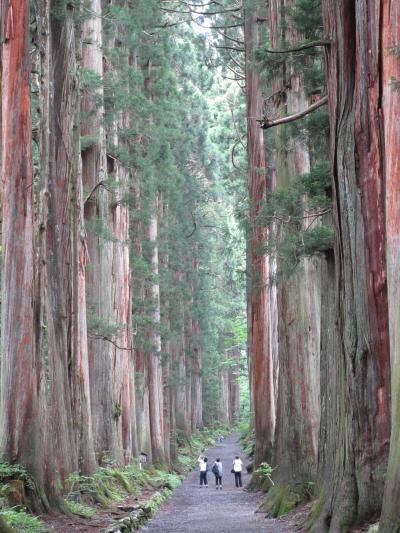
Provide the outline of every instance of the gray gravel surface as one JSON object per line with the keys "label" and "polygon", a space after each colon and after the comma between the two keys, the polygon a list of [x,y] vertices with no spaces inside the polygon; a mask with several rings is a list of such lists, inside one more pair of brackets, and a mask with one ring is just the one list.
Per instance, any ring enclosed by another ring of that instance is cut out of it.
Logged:
{"label": "gray gravel surface", "polygon": [[[211,468],[215,458],[220,457],[224,467],[223,484],[223,489],[216,491],[215,486],[215,477],[210,471],[208,475],[209,488],[199,488],[199,473],[194,470],[176,491],[155,517],[144,526],[140,531],[170,533],[174,532],[179,533],[254,533],[258,532],[285,533],[295,532],[293,528],[289,529],[278,520],[266,519],[263,514],[254,514],[263,496],[248,492],[243,489],[235,489],[234,476],[230,472],[235,455],[240,455],[240,446],[238,442],[238,435],[233,435],[222,443],[206,452]],[[248,474],[243,472],[244,488],[249,480]],[[242,461],[246,463],[245,458],[241,455]]]}

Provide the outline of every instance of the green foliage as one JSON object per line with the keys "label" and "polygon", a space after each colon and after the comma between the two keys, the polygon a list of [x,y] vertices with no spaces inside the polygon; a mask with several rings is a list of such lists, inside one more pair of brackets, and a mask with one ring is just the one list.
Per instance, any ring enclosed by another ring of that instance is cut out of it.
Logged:
{"label": "green foliage", "polygon": [[310,500],[314,494],[314,484],[310,482],[303,483],[284,485],[275,485],[269,489],[264,501],[259,510],[274,518],[282,516],[288,513],[300,504]]}
{"label": "green foliage", "polygon": [[264,483],[265,481],[269,481],[271,485],[275,485],[271,477],[274,470],[268,463],[264,462],[263,461],[255,471],[258,475],[261,482]]}
{"label": "green foliage", "polygon": [[321,36],[323,32],[322,9],[322,0],[297,0],[294,7],[291,9],[290,14],[295,27],[298,32],[304,35],[306,39],[311,39],[313,40]]}
{"label": "green foliage", "polygon": [[334,238],[334,230],[330,227],[323,225],[318,225],[308,231],[303,235],[302,247],[301,253],[307,256],[310,256],[319,253],[325,252],[333,248]]}
{"label": "green foliage", "polygon": [[323,223],[321,217],[331,211],[331,185],[330,166],[325,162],[320,162],[311,171],[292,180],[288,186],[275,189],[269,195],[265,205],[260,211],[258,224],[269,226],[269,234],[267,246],[268,252],[275,255],[279,262],[279,270],[278,275],[288,276],[294,272],[302,257],[324,253],[333,247],[334,239],[334,231],[330,226]]}
{"label": "green foliage", "polygon": [[8,525],[13,528],[19,533],[45,533],[49,531],[37,517],[33,516],[23,509],[11,508],[2,508],[0,511],[0,517],[3,518]]}
{"label": "green foliage", "polygon": [[116,243],[118,240],[114,234],[110,230],[103,218],[99,217],[94,217],[94,216],[86,221],[86,228],[88,232],[91,232],[98,236],[103,240],[108,242],[112,242]]}
{"label": "green foliage", "polygon": [[94,337],[110,339],[118,335],[120,328],[121,327],[117,324],[109,321],[99,316],[92,310],[88,308],[87,321],[87,325],[89,334]]}
{"label": "green foliage", "polygon": [[96,513],[97,511],[95,508],[83,503],[69,500],[66,500],[66,507],[68,511],[72,514],[85,518],[89,518],[93,517]]}
{"label": "green foliage", "polygon": [[4,483],[10,480],[14,480],[15,479],[23,481],[23,482],[26,487],[33,488],[33,482],[31,478],[24,467],[18,464],[12,464],[5,462],[0,462],[0,484]]}
{"label": "green foliage", "polygon": [[114,417],[117,421],[122,414],[122,408],[120,403],[118,402],[116,402],[114,406]]}
{"label": "green foliage", "polygon": [[84,151],[94,146],[98,143],[99,140],[97,136],[81,136],[80,140],[81,150]]}
{"label": "green foliage", "polygon": [[245,419],[241,422],[239,426],[239,430],[241,435],[240,439],[241,441],[244,453],[249,457],[253,457],[255,448],[255,433],[254,429],[250,426],[250,414],[247,419]]}

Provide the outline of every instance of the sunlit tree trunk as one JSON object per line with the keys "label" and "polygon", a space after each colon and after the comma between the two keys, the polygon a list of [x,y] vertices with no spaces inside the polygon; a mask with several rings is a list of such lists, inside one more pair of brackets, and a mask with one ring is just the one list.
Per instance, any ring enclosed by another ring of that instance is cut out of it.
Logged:
{"label": "sunlit tree trunk", "polygon": [[400,34],[400,6],[398,2],[386,0],[381,2],[382,8],[382,47],[381,51],[383,64],[382,113],[383,111],[386,169],[386,222],[387,242],[386,246],[388,290],[392,384],[391,394],[392,420],[389,462],[386,477],[382,514],[379,531],[383,533],[398,533],[400,529],[400,493],[399,489],[400,483],[400,314],[399,310],[400,292],[400,136],[398,125],[398,118],[400,114],[400,93],[396,85],[400,79],[400,61],[399,56]]}
{"label": "sunlit tree trunk", "polygon": [[[174,366],[175,381],[174,394],[176,430],[182,435],[186,437],[190,435],[190,429],[188,425],[188,411],[187,404],[186,383],[187,379],[186,372],[186,362],[187,358],[186,351],[186,340],[184,327],[185,319],[185,305],[182,295],[177,303],[176,320],[177,337],[176,338],[176,358]],[[177,272],[177,282],[180,286],[183,282],[184,278],[183,272]]]}
{"label": "sunlit tree trunk", "polygon": [[220,407],[219,412],[219,419],[224,425],[229,426],[230,422],[229,410],[230,408],[229,380],[229,370],[228,363],[230,352],[230,350],[225,350],[223,364],[220,370],[219,380],[220,398],[219,403]]}
{"label": "sunlit tree trunk", "polygon": [[253,52],[260,44],[260,31],[257,19],[259,15],[259,10],[248,6],[245,10],[245,30],[244,34],[246,63],[246,86],[248,137],[247,145],[248,159],[248,185],[250,204],[250,226],[248,258],[250,263],[249,324],[251,362],[250,366],[256,439],[255,460],[256,465],[263,461],[271,462],[275,420],[275,412],[273,382],[273,368],[269,338],[268,268],[268,259],[262,250],[265,239],[265,230],[257,222],[257,215],[266,196],[266,151],[263,132],[255,120],[263,114],[263,99],[260,75],[253,62]]}
{"label": "sunlit tree trunk", "polygon": [[8,1],[3,0],[0,5],[2,14],[1,77],[1,167],[2,189],[2,283],[1,388],[0,421],[0,454],[7,461],[24,465],[33,476],[42,491],[46,482],[47,466],[41,423],[46,421],[46,407],[40,403],[40,391],[43,378],[40,354],[35,351],[34,282],[33,221],[32,196],[32,153],[29,42],[29,8],[27,0],[14,1],[11,8]]}
{"label": "sunlit tree trunk", "polygon": [[[280,512],[278,500],[282,500],[281,504],[287,507],[288,503],[282,495],[282,490],[301,490],[301,484],[314,479],[316,474],[319,424],[319,389],[320,371],[319,362],[320,340],[320,259],[303,258],[290,277],[271,284],[269,300],[272,306],[275,300],[273,291],[276,290],[277,335],[270,334],[276,341],[271,351],[277,355],[279,367],[277,401],[277,416],[273,463],[276,467],[274,474],[275,487],[268,495],[267,504],[276,514]],[[272,188],[286,188],[297,177],[310,171],[310,158],[307,144],[301,139],[281,140],[285,137],[282,127],[275,129],[275,172]],[[309,105],[301,75],[291,64],[273,78],[272,87],[274,110],[277,115],[283,110],[289,115],[306,109]],[[272,0],[269,4],[269,28],[272,47],[280,49],[282,40],[287,40],[292,46],[302,39],[283,16],[281,0]],[[292,0],[286,0],[284,4],[286,14],[293,6]],[[277,263],[278,272],[284,267],[278,258]],[[304,212],[307,213],[307,199],[304,197]],[[306,218],[305,225],[310,224]]]}
{"label": "sunlit tree trunk", "polygon": [[[95,78],[95,89],[88,83],[82,98],[82,123],[81,132],[83,145],[82,152],[82,170],[84,186],[86,190],[85,207],[85,218],[87,230],[88,254],[88,264],[86,268],[87,298],[89,317],[89,356],[93,430],[95,449],[99,462],[105,454],[118,463],[123,463],[123,451],[121,429],[121,417],[122,411],[120,390],[116,390],[115,385],[120,376],[121,359],[117,359],[116,345],[120,346],[119,329],[116,318],[120,302],[113,299],[114,279],[113,265],[117,246],[113,243],[115,214],[111,208],[116,199],[107,189],[106,181],[108,173],[105,142],[103,91],[102,84],[104,75],[103,64],[102,9],[101,0],[90,0],[90,12],[94,15],[85,19],[83,25],[84,41],[82,55],[82,66],[88,74],[88,79]],[[118,333],[107,331],[114,327],[118,328]],[[129,350],[130,346],[123,345],[122,348]],[[93,323],[99,326],[93,328]]]}
{"label": "sunlit tree trunk", "polygon": [[[144,233],[143,224],[140,218],[136,217],[132,222],[133,262],[133,278],[134,276],[133,293],[134,331],[135,331],[134,342],[135,374],[136,410],[136,418],[138,451],[146,453],[151,460],[150,424],[149,419],[149,406],[148,373],[147,362],[144,347],[144,336],[147,336],[147,331],[143,324],[145,313],[143,308],[145,301],[145,282],[143,278],[142,266],[144,262],[143,251],[143,247]],[[142,200],[140,194],[140,187],[137,174],[134,178],[135,213],[140,213],[142,206]]]}
{"label": "sunlit tree trunk", "polygon": [[230,398],[229,413],[230,424],[233,425],[237,423],[240,419],[240,388],[238,379],[240,375],[240,346],[233,346],[230,351],[230,357],[232,364],[229,368],[229,394]]}
{"label": "sunlit tree trunk", "polygon": [[85,310],[80,307],[80,314],[74,313],[84,301],[84,286],[82,277],[85,259],[85,245],[82,239],[82,197],[79,166],[79,143],[77,119],[79,96],[77,92],[75,31],[73,10],[52,2],[50,25],[51,47],[51,88],[50,95],[48,191],[46,233],[46,312],[50,390],[51,419],[54,423],[51,436],[56,465],[61,480],[80,468],[88,473],[94,469],[94,458],[91,438],[90,405],[88,394],[87,352],[85,337]]}
{"label": "sunlit tree trunk", "polygon": [[148,361],[148,378],[149,400],[150,428],[152,452],[152,461],[161,464],[165,463],[164,444],[163,411],[163,391],[160,330],[160,290],[158,278],[159,272],[158,229],[158,194],[151,211],[148,233],[148,239],[152,247],[151,256],[151,269],[152,275],[151,288],[148,295],[151,300],[153,309],[152,315],[151,338],[151,352],[147,353]]}
{"label": "sunlit tree trunk", "polygon": [[202,363],[200,345],[200,340],[201,334],[200,329],[200,325],[198,317],[198,310],[196,304],[196,297],[198,289],[198,274],[199,270],[198,243],[193,246],[193,272],[194,278],[191,283],[192,301],[191,334],[191,430],[194,431],[198,429],[202,426],[203,405],[202,392]]}

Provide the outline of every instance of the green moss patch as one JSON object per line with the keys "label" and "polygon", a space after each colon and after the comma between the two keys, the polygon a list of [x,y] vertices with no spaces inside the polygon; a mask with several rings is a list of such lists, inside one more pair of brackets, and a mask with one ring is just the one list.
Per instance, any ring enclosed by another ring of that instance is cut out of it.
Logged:
{"label": "green moss patch", "polygon": [[297,484],[277,485],[270,488],[264,500],[259,509],[259,512],[265,513],[269,516],[274,518],[282,516],[288,513],[300,504],[310,500],[312,496],[313,484],[309,483]]}

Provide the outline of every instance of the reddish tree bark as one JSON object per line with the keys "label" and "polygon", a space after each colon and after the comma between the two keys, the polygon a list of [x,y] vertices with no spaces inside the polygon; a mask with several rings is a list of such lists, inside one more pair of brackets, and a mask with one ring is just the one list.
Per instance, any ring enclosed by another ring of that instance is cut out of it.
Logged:
{"label": "reddish tree bark", "polygon": [[398,119],[400,112],[400,93],[396,87],[400,79],[400,62],[399,55],[400,33],[400,6],[398,2],[386,0],[380,2],[382,9],[382,46],[381,53],[383,69],[382,90],[382,110],[384,126],[386,185],[386,227],[387,237],[386,250],[387,264],[390,338],[392,378],[391,403],[392,409],[392,422],[389,461],[384,494],[382,514],[379,531],[383,533],[398,533],[400,529],[400,490],[400,392],[400,316],[399,312],[400,290],[400,134],[398,123]]}
{"label": "reddish tree bark", "polygon": [[71,472],[81,469],[89,474],[95,466],[91,435],[86,344],[75,336],[87,333],[83,308],[80,313],[74,313],[84,300],[82,281],[83,260],[81,239],[82,217],[82,202],[79,166],[79,141],[77,129],[78,95],[73,73],[76,67],[76,54],[73,12],[67,8],[62,18],[56,10],[56,4],[52,2],[49,9],[53,14],[50,19],[51,59],[51,76],[49,100],[49,165],[43,171],[48,173],[47,215],[45,223],[46,245],[46,313],[50,386],[50,399],[51,419],[54,423],[51,433],[52,454],[55,458],[57,472],[63,482]]}
{"label": "reddish tree bark", "polygon": [[[115,325],[117,331],[109,336],[90,332],[89,341],[89,361],[94,441],[98,459],[107,454],[119,464],[131,457],[133,448],[132,433],[132,421],[129,372],[132,368],[132,352],[130,326],[130,283],[128,250],[125,244],[129,229],[128,209],[120,205],[116,196],[108,190],[104,182],[110,174],[120,183],[124,171],[110,158],[106,158],[106,133],[104,127],[103,89],[101,84],[95,92],[89,87],[82,99],[82,109],[85,119],[82,124],[81,135],[88,140],[89,145],[82,150],[82,162],[83,182],[88,192],[85,204],[85,217],[88,230],[88,243],[89,263],[86,270],[88,307],[95,320],[100,320],[100,328]],[[84,41],[82,67],[103,79],[102,7],[100,0],[90,0],[90,12],[94,15],[83,22]],[[110,146],[118,143],[115,131],[117,124],[112,124],[107,132]],[[107,61],[108,68],[112,70],[112,63]]]}
{"label": "reddish tree bark", "polygon": [[46,408],[40,402],[43,376],[40,354],[35,351],[34,282],[33,226],[32,201],[32,136],[30,83],[29,38],[29,6],[27,0],[15,0],[10,8],[8,1],[2,0],[0,11],[8,17],[1,20],[2,26],[7,21],[1,49],[1,149],[2,203],[2,326],[1,345],[2,351],[1,370],[0,439],[0,453],[8,462],[23,464],[34,477],[42,491],[46,482],[47,466],[41,423],[46,420]]}
{"label": "reddish tree bark", "polygon": [[248,155],[248,185],[250,204],[250,227],[248,241],[248,257],[250,273],[249,302],[250,368],[255,431],[256,435],[255,460],[256,465],[263,461],[271,462],[274,431],[275,411],[273,385],[273,367],[269,341],[268,284],[268,259],[263,251],[265,240],[265,230],[257,222],[258,213],[266,195],[266,152],[263,133],[256,121],[263,113],[263,100],[260,76],[253,63],[253,52],[260,44],[259,26],[257,20],[259,16],[259,10],[249,8],[245,13],[245,30],[244,34],[246,65],[246,87],[248,135],[247,151]]}
{"label": "reddish tree bark", "polygon": [[[279,367],[277,389],[276,424],[273,460],[275,486],[267,495],[266,508],[274,513],[280,514],[280,505],[288,506],[282,491],[287,489],[289,500],[291,491],[298,491],[300,498],[301,485],[314,479],[316,475],[319,423],[320,335],[320,259],[303,258],[289,279],[279,278],[279,282],[270,284],[271,315],[280,317],[276,325],[277,333],[271,332],[271,337],[275,342],[270,351],[277,357]],[[302,139],[286,137],[284,127],[275,129],[274,157],[275,161],[272,189],[288,187],[294,179],[310,171],[310,156],[307,144]],[[290,62],[273,77],[272,92],[275,96],[272,101],[277,117],[283,111],[289,115],[308,109],[309,104],[300,70]],[[281,41],[288,41],[291,48],[302,39],[285,16],[293,8],[294,2],[290,0],[270,0],[269,5],[269,29],[272,46],[279,49]],[[278,271],[284,267],[278,257],[276,263]],[[304,211],[307,211],[307,199],[303,198]],[[270,264],[273,265],[274,259],[270,257]]]}
{"label": "reddish tree bark", "polygon": [[328,405],[323,411],[321,434],[324,438],[321,469],[322,475],[322,496],[319,505],[321,511],[314,527],[315,531],[343,531],[355,522],[370,518],[379,512],[386,467],[390,427],[389,406],[389,339],[387,311],[383,164],[384,160],[382,130],[380,120],[381,84],[381,11],[360,1],[355,3],[348,0],[324,0],[324,11],[326,34],[332,44],[327,52],[327,63],[335,214],[336,218],[337,242],[335,251],[337,291],[335,318],[338,337],[333,341],[324,358],[335,361],[333,371],[321,385],[325,395],[321,402]]}

